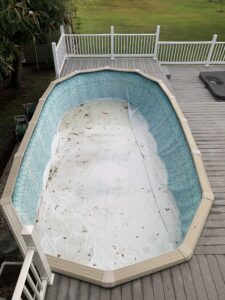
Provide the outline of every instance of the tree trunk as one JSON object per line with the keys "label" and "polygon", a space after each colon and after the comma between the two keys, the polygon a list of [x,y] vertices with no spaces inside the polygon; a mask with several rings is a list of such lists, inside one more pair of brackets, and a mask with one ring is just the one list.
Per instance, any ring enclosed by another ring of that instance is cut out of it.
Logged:
{"label": "tree trunk", "polygon": [[21,89],[22,87],[21,75],[22,71],[23,52],[23,50],[21,46],[18,46],[14,54],[13,63],[12,68],[13,68],[11,80],[11,87],[18,89]]}

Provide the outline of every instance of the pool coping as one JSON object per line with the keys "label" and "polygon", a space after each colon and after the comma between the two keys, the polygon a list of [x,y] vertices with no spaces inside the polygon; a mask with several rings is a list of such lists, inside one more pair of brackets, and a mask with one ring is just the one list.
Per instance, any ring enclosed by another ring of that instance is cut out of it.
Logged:
{"label": "pool coping", "polygon": [[46,100],[51,91],[57,84],[78,74],[109,70],[114,71],[127,72],[136,73],[159,84],[159,85],[167,96],[176,114],[184,133],[191,152],[199,181],[202,191],[202,197],[201,201],[190,226],[181,245],[176,249],[172,251],[156,257],[131,265],[114,270],[102,270],[48,255],[47,256],[48,261],[52,270],[63,274],[83,280],[106,287],[111,287],[155,272],[189,260],[192,256],[214,200],[213,194],[203,163],[201,153],[198,149],[193,137],[187,120],[184,116],[177,102],[175,97],[169,90],[162,80],[147,74],[138,69],[129,69],[121,68],[104,67],[102,68],[87,69],[73,72],[59,79],[52,81],[40,99],[20,146],[15,156],[1,200],[1,204],[5,216],[23,254],[26,254],[26,247],[21,234],[23,226],[20,221],[17,215],[11,200],[18,172],[28,144],[32,135]]}

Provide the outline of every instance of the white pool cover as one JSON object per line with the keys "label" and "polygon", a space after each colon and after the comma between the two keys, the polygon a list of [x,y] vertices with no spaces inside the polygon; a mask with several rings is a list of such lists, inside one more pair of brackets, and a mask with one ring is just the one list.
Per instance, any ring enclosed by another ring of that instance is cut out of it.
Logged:
{"label": "white pool cover", "polygon": [[51,159],[45,171],[44,181],[36,228],[45,252],[66,259],[102,269],[114,269],[157,256],[176,248],[181,239],[181,228],[178,208],[172,194],[168,189],[167,174],[165,166],[157,153],[156,143],[153,136],[149,133],[147,123],[138,111],[133,110],[126,101],[115,101],[107,99],[93,101],[75,108],[66,113],[61,123],[52,145],[52,154]]}

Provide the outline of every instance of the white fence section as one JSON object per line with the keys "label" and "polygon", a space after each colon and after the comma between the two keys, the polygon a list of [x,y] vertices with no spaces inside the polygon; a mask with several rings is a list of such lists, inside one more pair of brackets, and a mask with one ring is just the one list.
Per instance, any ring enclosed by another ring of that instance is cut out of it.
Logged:
{"label": "white fence section", "polygon": [[216,42],[215,45],[212,55],[210,64],[211,63],[212,64],[224,64],[225,62],[225,42]]}
{"label": "white fence section", "polygon": [[51,271],[44,253],[43,253],[38,241],[38,240],[34,231],[34,226],[25,226],[22,231],[22,235],[27,246],[27,251],[20,273],[13,295],[12,300],[20,300],[24,296],[29,300],[33,299],[44,300],[45,296],[47,285],[53,283],[54,276]]}
{"label": "white fence section", "polygon": [[154,52],[156,36],[155,34],[115,34],[114,43],[114,57],[130,57],[128,56],[135,57],[135,56],[142,57],[152,57],[154,56]]}
{"label": "white fence section", "polygon": [[212,41],[187,42],[177,42],[163,41],[158,43],[158,50],[157,57],[160,62],[164,64],[207,64],[205,65],[214,64],[225,64],[225,42],[217,42],[217,35],[214,35]]}
{"label": "white fence section", "polygon": [[[66,53],[67,57],[94,57],[98,56],[103,57],[112,57],[110,58],[121,57],[138,56],[153,57],[154,55],[155,45],[157,33],[153,34],[115,34],[113,25],[111,27],[111,32],[108,34],[64,34],[65,39],[66,43]],[[64,43],[62,39],[58,44],[58,48],[60,43]],[[64,46],[61,48],[65,49]],[[61,56],[63,59],[64,55]]]}
{"label": "white fence section", "polygon": [[214,35],[212,41],[198,41],[190,42],[184,41],[180,42],[168,41],[159,41],[160,30],[160,26],[158,25],[155,33],[149,34],[118,34],[114,32],[114,28],[112,25],[110,33],[106,34],[65,34],[63,27],[60,28],[61,36],[58,44],[52,43],[53,54],[56,73],[56,77],[59,78],[65,61],[69,57],[109,57],[113,59],[117,57],[151,57],[158,60],[163,64],[225,64],[225,42],[217,42],[217,35]]}
{"label": "white fence section", "polygon": [[161,63],[167,64],[171,64],[197,63],[202,64],[206,63],[211,44],[210,42],[159,42],[158,53],[158,58]]}
{"label": "white fence section", "polygon": [[98,34],[94,35],[90,34],[81,34],[77,35],[71,34],[66,34],[64,36],[66,44],[66,53],[68,57],[89,57],[96,56],[105,57],[109,57],[111,52],[110,51],[111,46],[110,45],[110,34]]}

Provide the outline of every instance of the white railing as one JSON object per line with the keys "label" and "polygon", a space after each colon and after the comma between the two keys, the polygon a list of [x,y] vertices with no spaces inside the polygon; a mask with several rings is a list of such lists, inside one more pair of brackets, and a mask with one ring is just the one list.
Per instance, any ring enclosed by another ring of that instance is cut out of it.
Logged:
{"label": "white railing", "polygon": [[159,42],[158,53],[158,58],[161,63],[168,64],[190,63],[192,64],[196,63],[203,64],[207,61],[207,59],[211,44],[210,42]]}
{"label": "white railing", "polygon": [[[113,25],[111,27],[111,32],[108,34],[64,34],[66,42],[66,51],[67,57],[94,57],[98,56],[103,57],[112,57],[110,58],[121,57],[137,56],[154,57],[155,44],[157,39],[158,31],[153,34],[115,34]],[[62,43],[62,39],[58,44]],[[159,27],[156,28],[159,30]]]}
{"label": "white railing", "polygon": [[152,57],[154,56],[154,52],[156,36],[155,34],[115,34],[114,43],[114,57],[130,57],[128,56],[135,57],[135,56],[142,57],[140,56],[147,57]]}
{"label": "white railing", "polygon": [[215,45],[214,50],[212,54],[211,60],[211,64],[216,64],[225,63],[225,42],[216,42]]}
{"label": "white railing", "polygon": [[52,43],[52,47],[54,62],[56,74],[56,77],[59,78],[66,58],[67,58],[68,55],[67,52],[66,40],[65,35],[64,28],[61,24],[60,29],[61,36],[57,45],[56,44],[55,42]]}
{"label": "white railing", "polygon": [[156,57],[158,39],[159,41],[160,26],[157,26],[156,33],[150,34],[118,34],[114,33],[114,26],[111,26],[111,31],[107,34],[65,34],[63,27],[61,26],[60,30],[61,32],[61,36],[58,44],[52,42],[52,47],[55,67],[56,73],[56,77],[59,78],[65,61],[69,57],[109,57],[113,59],[117,57]]}
{"label": "white railing", "polygon": [[97,35],[89,34],[67,34],[65,35],[64,35],[66,43],[66,49],[67,57],[89,57],[93,56],[108,57],[110,56],[110,34],[95,34]]}
{"label": "white railing", "polygon": [[217,42],[217,35],[214,35],[212,41],[199,41],[189,42],[185,41],[181,42],[167,41],[159,41],[160,29],[159,24],[155,33],[151,34],[115,34],[113,25],[109,34],[65,34],[63,27],[60,28],[61,36],[58,44],[52,43],[53,53],[56,73],[56,77],[59,78],[65,61],[69,57],[109,57],[113,59],[117,57],[151,57],[158,60],[163,64],[203,64],[207,65],[212,64],[225,64],[225,42]]}
{"label": "white railing", "polygon": [[23,295],[29,300],[33,299],[44,300],[46,291],[48,284],[52,284],[54,276],[51,271],[49,266],[45,255],[42,250],[40,246],[34,230],[34,226],[24,226],[22,233],[25,242],[27,247],[27,251],[20,273],[13,295],[12,300],[18,300],[22,299]]}
{"label": "white railing", "polygon": [[207,64],[205,65],[214,64],[218,64],[225,63],[225,42],[217,42],[217,35],[214,35],[212,41],[185,42],[180,42],[160,41],[158,44],[158,51],[157,56],[159,61],[164,64]]}

